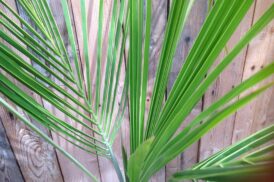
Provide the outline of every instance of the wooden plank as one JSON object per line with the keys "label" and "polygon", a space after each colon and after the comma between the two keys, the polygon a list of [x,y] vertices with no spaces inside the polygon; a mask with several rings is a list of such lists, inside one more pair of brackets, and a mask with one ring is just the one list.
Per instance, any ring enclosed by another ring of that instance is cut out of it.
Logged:
{"label": "wooden plank", "polygon": [[[24,179],[21,173],[21,171],[18,163],[16,157],[15,157],[7,135],[5,129],[3,125],[2,119],[5,115],[9,114],[9,112],[5,110],[1,105],[0,107],[0,181],[16,181],[20,182],[25,180]],[[0,4],[0,9],[4,11],[5,11],[4,7]],[[14,2],[11,2],[11,5],[15,5]],[[9,117],[13,117],[12,113]],[[0,28],[2,29],[2,25]]]}
{"label": "wooden plank", "polygon": [[[52,133],[53,140],[78,160],[82,164],[93,174],[99,179],[100,179],[100,175],[98,169],[98,165],[97,158],[89,154],[68,142],[64,138],[60,136],[55,133]],[[64,181],[72,182],[77,181],[89,182],[90,178],[86,175],[74,164],[68,159],[59,152],[57,150],[57,153],[64,179]],[[82,126],[66,116],[61,112],[57,109],[53,107],[49,104],[48,103],[44,103],[45,107],[49,110],[51,109],[51,112],[59,118],[61,119],[72,126],[72,127],[76,128],[85,132],[85,131]],[[81,118],[78,114],[74,114],[75,117]],[[68,91],[71,95],[71,91],[68,90]],[[79,107],[76,109],[80,109]]]}
{"label": "wooden plank", "polygon": [[[260,129],[265,127],[271,123],[274,124],[274,109],[273,104],[274,100],[273,96],[274,92],[274,87],[265,92],[247,106],[239,111],[237,113],[235,120],[235,126],[234,128],[232,142],[235,142],[251,134]],[[273,62],[274,56],[274,47],[273,43],[274,39],[274,22],[272,21],[249,45],[246,58],[246,61],[243,74],[243,81],[249,77],[269,63]],[[266,0],[262,2],[257,0],[256,7],[254,17],[254,23],[260,17],[267,8],[271,6],[274,1],[272,0]],[[274,80],[273,76],[264,82],[265,83]]]}
{"label": "wooden plank", "polygon": [[[1,119],[4,114],[8,113],[7,111],[0,109],[0,181],[6,181],[23,182],[24,180],[20,170],[19,166],[12,150],[5,131],[4,127],[2,123],[2,119]],[[10,114],[10,117],[12,117],[12,114]]]}
{"label": "wooden plank", "polygon": [[[204,97],[204,107],[206,108],[214,102],[224,95],[229,91],[236,85],[237,85],[241,82],[241,78],[242,72],[244,65],[246,52],[245,48],[237,57],[229,67],[223,72],[212,86],[206,93]],[[201,161],[216,152],[231,144],[231,141],[233,130],[235,115],[228,118],[221,123],[201,139],[200,146],[200,155],[199,157]],[[246,16],[226,46],[229,52],[243,35],[244,35],[251,25],[254,9],[254,4],[250,9]],[[223,51],[219,57],[217,63],[223,59],[227,53],[226,51]]]}
{"label": "wooden plank", "polygon": [[[169,93],[184,61],[195,40],[198,33],[204,21],[207,11],[207,0],[197,0],[194,4],[187,21],[179,44],[177,50],[176,54],[174,58],[174,62],[170,77],[169,83],[167,91]],[[179,156],[168,164],[166,166],[166,181],[174,173],[182,169],[186,169],[186,168],[190,167],[197,162],[198,158],[198,143],[192,144],[192,146]],[[188,117],[179,130],[183,128],[192,119],[201,111],[202,107],[202,102],[200,102],[193,110]]]}
{"label": "wooden plank", "polygon": [[[21,122],[12,117],[8,117],[8,114],[4,115],[2,111],[4,119],[2,120],[8,137],[11,145],[19,164],[21,170],[25,180],[28,181],[63,181],[60,171],[54,148],[29,129]],[[29,90],[22,86],[23,85],[18,84],[25,92],[34,97],[35,100],[39,103],[41,103],[41,98]],[[50,132],[36,122],[33,121],[35,125],[39,127],[42,131],[50,136]],[[16,10],[16,6],[15,1],[9,1],[9,3],[14,10]],[[19,109],[19,112],[23,114],[28,117],[23,111]],[[14,51],[24,58],[26,58],[21,54],[17,52],[19,51]],[[30,60],[26,59],[25,60],[30,64]],[[15,22],[19,23],[15,18]]]}
{"label": "wooden plank", "polygon": [[0,110],[1,116],[6,132],[15,155],[25,180],[28,181],[48,181],[53,180],[58,182],[63,181],[62,178],[53,147],[51,146],[32,131],[25,126],[21,121],[17,120],[11,115],[11,117],[1,106]]}

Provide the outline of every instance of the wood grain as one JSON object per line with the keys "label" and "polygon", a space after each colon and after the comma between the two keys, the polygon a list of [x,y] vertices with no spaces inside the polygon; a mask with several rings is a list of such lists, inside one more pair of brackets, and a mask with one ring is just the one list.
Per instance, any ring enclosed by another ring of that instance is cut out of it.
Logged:
{"label": "wood grain", "polygon": [[[16,157],[15,157],[4,127],[2,119],[4,115],[9,114],[9,112],[5,110],[1,105],[0,107],[0,181],[13,181],[20,182],[24,181],[24,179],[21,173],[21,171],[18,163]],[[5,11],[4,7],[0,4],[0,9],[4,11]],[[15,6],[14,2],[11,2],[11,5]],[[3,26],[0,26],[1,30]],[[3,42],[1,39],[0,41]],[[9,115],[12,116],[12,114]]]}
{"label": "wood grain", "polygon": [[[237,112],[235,120],[235,124],[233,132],[233,136],[232,141],[233,143],[253,133],[262,128],[274,123],[274,115],[273,98],[274,88],[272,87],[258,97],[244,108]],[[274,47],[273,43],[274,39],[274,22],[272,21],[253,41],[249,44],[247,52],[245,65],[242,78],[244,80],[248,78],[255,73],[274,60]],[[254,16],[254,23],[274,1],[272,0],[265,0],[264,3],[257,1]],[[261,84],[261,86],[266,83],[274,80],[273,76]],[[258,88],[257,86],[253,89]]]}
{"label": "wood grain", "polygon": [[[216,81],[206,93],[204,97],[204,107],[206,108],[223,96],[229,91],[236,85],[238,85],[241,81],[241,76],[244,68],[246,52],[246,48],[241,51],[241,52],[227,69],[218,77]],[[235,115],[235,114],[228,118],[223,121],[208,133],[201,139],[200,146],[200,152],[199,157],[201,161],[216,152],[231,144]],[[253,5],[234,34],[226,45],[228,52],[232,49],[239,40],[247,31],[250,27],[252,23],[253,16],[254,10],[254,5]],[[222,50],[224,51],[219,56],[216,63],[219,63],[227,54],[226,50]]]}
{"label": "wood grain", "polygon": [[[24,180],[20,170],[19,166],[12,150],[6,134],[5,130],[3,126],[1,117],[0,118],[0,181],[11,182],[23,182]],[[0,112],[0,116],[2,116],[4,113]],[[3,111],[6,112],[8,111]]]}
{"label": "wood grain", "polygon": [[[2,121],[6,131],[7,136],[9,140],[25,180],[28,181],[63,181],[56,155],[54,148],[42,139],[32,131],[27,128],[22,122],[18,121],[11,115],[7,114],[1,107],[1,113]],[[37,95],[21,85],[17,83],[18,86],[28,94],[32,96],[37,102],[41,104],[42,102],[41,98],[37,96]],[[29,118],[36,126],[45,133],[50,136],[49,131],[34,121]],[[17,8],[15,1],[9,1],[8,2],[15,11]],[[28,118],[28,116],[22,110],[18,109],[19,112],[24,115]],[[24,59],[30,64],[31,64],[30,60]],[[18,51],[14,51],[20,55],[21,55]],[[14,21],[19,24],[17,20]]]}

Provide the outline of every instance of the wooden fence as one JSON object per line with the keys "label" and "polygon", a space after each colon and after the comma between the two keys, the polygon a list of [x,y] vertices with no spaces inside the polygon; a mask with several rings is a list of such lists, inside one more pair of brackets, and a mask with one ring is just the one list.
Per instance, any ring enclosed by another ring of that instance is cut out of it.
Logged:
{"label": "wooden fence", "polygon": [[[24,181],[43,182],[41,181],[49,182],[58,181],[75,182],[90,181],[85,175],[63,156],[19,121],[10,113],[0,106],[0,181],[6,181],[19,182]],[[164,181],[173,173],[177,171],[188,167],[225,147],[274,122],[274,89],[270,89],[246,107],[227,119],[196,143],[170,163],[163,169],[155,175],[151,181],[159,182]],[[210,88],[201,101],[192,112],[188,120],[192,118],[209,105],[232,88],[269,63],[274,60],[274,21],[247,46],[235,60],[231,66],[220,76],[214,85]],[[181,38],[174,61],[174,66],[171,73],[169,83],[167,89],[167,95],[183,62],[197,35],[207,14],[207,0],[196,0]],[[151,35],[151,56],[148,94],[147,99],[147,108],[149,107],[155,73],[157,66],[157,61],[160,54],[164,31],[167,20],[170,4],[170,0],[153,0],[153,18],[152,22],[153,28]],[[105,159],[98,157],[91,156],[69,144],[61,138],[39,126],[42,130],[54,139],[58,143],[72,154],[97,176],[103,182],[117,181],[116,176],[110,163]],[[274,1],[272,0],[255,0],[254,4],[241,24],[227,45],[227,51],[230,51],[238,40],[242,37],[249,28]],[[96,36],[97,32],[99,1],[88,1],[88,15],[91,21],[89,22],[90,44],[91,55],[95,55]],[[82,49],[80,7],[79,0],[68,0],[71,10],[78,42],[80,55],[82,55]],[[60,0],[49,0],[51,6],[55,17],[67,47],[69,50],[68,40],[61,8]],[[129,147],[128,118],[127,113],[121,131],[114,145],[116,154],[121,165],[122,162],[120,148],[120,137],[125,145]],[[104,44],[106,44],[108,27],[106,22],[108,22],[110,17],[112,0],[104,0],[105,11],[104,14]],[[16,4],[16,0],[7,0],[9,5],[20,12],[21,16],[27,18],[21,8]],[[28,92],[46,107],[48,106],[33,93]],[[227,54],[225,50],[220,56],[219,60]],[[7,11],[1,6],[0,7],[3,11]]]}

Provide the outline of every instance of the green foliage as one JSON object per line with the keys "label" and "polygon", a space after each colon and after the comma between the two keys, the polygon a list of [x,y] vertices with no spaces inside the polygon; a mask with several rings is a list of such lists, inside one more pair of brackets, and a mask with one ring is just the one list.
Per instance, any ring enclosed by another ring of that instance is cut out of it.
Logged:
{"label": "green foliage", "polygon": [[[234,59],[243,49],[274,17],[274,5],[272,5],[239,41],[235,46],[216,67],[212,68],[218,57],[252,5],[253,0],[217,0],[212,6],[197,38],[189,53],[165,102],[164,98],[174,55],[182,32],[194,0],[173,0],[170,11],[156,75],[151,102],[147,118],[145,117],[149,67],[152,7],[152,1],[132,0],[113,0],[113,8],[110,20],[106,52],[106,60],[103,60],[103,43],[104,1],[100,0],[99,7],[96,61],[92,59],[88,48],[89,44],[87,9],[85,0],[79,1],[81,12],[83,47],[83,59],[78,55],[76,38],[67,0],[61,0],[64,15],[71,49],[71,59],[54,18],[47,0],[17,0],[20,5],[32,21],[26,21],[3,0],[0,0],[1,5],[19,21],[20,25],[0,9],[1,23],[0,37],[4,40],[0,44],[0,92],[8,101],[0,97],[0,103],[14,114],[23,122],[60,151],[95,181],[95,177],[83,166],[11,106],[11,102],[26,112],[33,119],[81,149],[92,155],[97,155],[110,159],[120,181],[146,181],[169,162],[221,122],[274,84],[273,82],[260,85],[262,81],[274,74],[274,63],[270,64],[234,88],[221,98],[203,111],[188,124],[182,131],[176,131],[191,111],[222,72],[231,64]],[[273,125],[238,143],[217,153],[190,169],[174,174],[171,181],[178,181],[186,179],[225,180],[260,171],[273,160],[268,153],[274,149],[272,144],[261,149],[251,150],[270,141],[273,136]],[[128,155],[123,147],[122,151],[125,173],[123,174],[113,153],[112,146],[123,121],[127,106],[130,117],[130,151]],[[76,128],[45,108],[33,98],[19,88],[17,82],[38,95],[72,121],[82,126],[85,130],[80,130]],[[92,88],[91,63],[96,64],[95,83],[95,88]],[[117,96],[120,81],[124,83],[121,98]],[[129,42],[128,59],[124,61],[127,39]],[[239,98],[243,93],[257,85],[253,92]],[[121,75],[121,71],[125,71],[125,79]]]}
{"label": "green foliage", "polygon": [[140,181],[140,176],[143,166],[145,162],[146,157],[151,147],[152,141],[153,143],[154,138],[152,137],[153,138],[149,139],[141,144],[136,150],[130,157],[128,161],[128,165],[127,169],[130,182],[131,181],[136,182]]}
{"label": "green foliage", "polygon": [[174,174],[170,181],[181,181],[185,179],[191,179],[195,180],[200,179],[214,181],[227,181],[238,180],[242,178],[247,180],[256,177],[262,177],[270,173],[272,169],[274,161],[273,154],[274,149],[274,145],[268,143],[274,136],[274,124],[266,128],[227,148],[220,151],[209,158],[197,164],[191,169],[180,172]]}

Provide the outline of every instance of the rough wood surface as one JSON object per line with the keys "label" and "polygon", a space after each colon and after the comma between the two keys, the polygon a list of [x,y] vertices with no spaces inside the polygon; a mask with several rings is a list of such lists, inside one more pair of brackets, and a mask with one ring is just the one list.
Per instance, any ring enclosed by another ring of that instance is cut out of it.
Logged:
{"label": "rough wood surface", "polygon": [[3,115],[3,112],[8,112],[6,111],[1,109],[0,114],[0,181],[11,182],[23,182],[24,180],[22,175],[18,164],[10,145],[4,128],[2,122],[1,116]]}
{"label": "rough wood surface", "polygon": [[[261,95],[247,106],[239,111],[236,115],[232,141],[233,142],[240,140],[254,132],[267,126],[274,123],[274,111],[273,102],[274,88],[272,87]],[[274,40],[274,22],[272,21],[253,41],[249,44],[247,52],[245,65],[242,78],[244,80],[248,78],[255,73],[274,60],[274,48],[273,44]],[[257,1],[254,16],[254,23],[263,13],[274,1],[272,0],[265,0],[264,3]],[[260,85],[274,80],[273,76],[267,80]]]}
{"label": "rough wood surface", "polygon": [[[54,148],[42,139],[32,131],[28,128],[20,121],[16,120],[12,115],[10,115],[1,108],[1,114],[3,125],[6,131],[9,140],[23,175],[26,181],[63,181],[56,155]],[[19,87],[34,98],[38,103],[42,103],[41,98],[26,88],[17,83]],[[33,121],[36,126],[45,133],[50,136],[50,133],[45,128]],[[9,4],[16,12],[17,8],[15,1],[8,1]],[[20,113],[28,117],[24,112],[18,109]],[[27,59],[25,59],[30,65],[32,63]],[[19,23],[15,18],[15,22]],[[16,51],[19,55],[18,51]]]}
{"label": "rough wood surface", "polygon": [[[10,118],[6,118],[3,117],[10,113],[9,112],[5,110],[1,105],[0,108],[0,181],[14,181],[19,182],[24,181],[19,165],[15,156],[10,143],[5,129],[3,123],[2,119],[7,119],[8,122],[10,122]],[[0,9],[4,11],[5,11],[5,9],[1,4]],[[10,2],[12,6],[15,6],[14,2]],[[10,114],[10,117],[14,115]],[[1,29],[3,27],[1,26],[0,26]]]}
{"label": "rough wood surface", "polygon": [[[246,52],[246,47],[236,58],[232,63],[219,77],[204,96],[204,108],[206,108],[213,103],[223,96],[235,86],[241,83],[241,78],[245,62]],[[235,115],[231,116],[222,122],[216,127],[202,138],[200,144],[200,154],[199,158],[202,160],[225,147],[231,144]],[[226,46],[228,48],[222,52],[217,61],[218,64],[221,60],[225,57],[227,53],[226,51],[230,51],[251,26],[254,12],[254,4],[247,14]]]}

